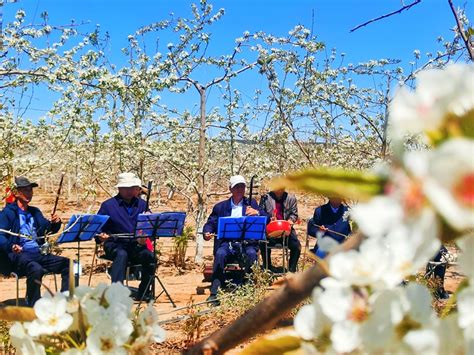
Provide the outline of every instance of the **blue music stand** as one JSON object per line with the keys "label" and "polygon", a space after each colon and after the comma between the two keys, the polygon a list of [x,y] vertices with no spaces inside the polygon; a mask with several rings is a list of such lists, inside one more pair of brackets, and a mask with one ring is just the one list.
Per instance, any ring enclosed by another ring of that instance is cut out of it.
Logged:
{"label": "blue music stand", "polygon": [[[58,244],[65,243],[77,242],[77,247],[78,251],[77,256],[77,263],[80,264],[80,241],[89,241],[97,234],[99,234],[103,226],[109,218],[109,216],[103,215],[89,215],[73,215],[70,219],[68,224],[63,232],[57,241]],[[79,273],[78,272],[74,279],[77,287],[79,284]]]}
{"label": "blue music stand", "polygon": [[263,216],[244,216],[242,217],[222,217],[218,219],[218,224],[217,239],[233,240],[236,241],[250,240],[254,241],[265,240],[265,236],[267,217]]}
{"label": "blue music stand", "polygon": [[[135,230],[134,236],[138,238],[147,237],[153,240],[153,249],[155,264],[155,270],[156,268],[156,240],[161,237],[170,238],[174,237],[183,233],[186,215],[186,212],[163,212],[161,213],[146,213],[138,215]],[[153,280],[157,280],[163,290],[155,297],[155,281],[152,285],[152,296],[155,301],[164,292],[172,304],[175,309],[176,305],[162,282],[155,273]],[[146,289],[151,285],[147,284]]]}

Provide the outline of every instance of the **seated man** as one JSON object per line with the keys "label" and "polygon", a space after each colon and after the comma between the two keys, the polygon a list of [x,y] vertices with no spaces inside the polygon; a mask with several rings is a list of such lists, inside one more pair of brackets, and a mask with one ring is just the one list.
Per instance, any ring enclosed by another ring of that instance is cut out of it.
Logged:
{"label": "seated man", "polygon": [[[260,207],[266,211],[267,215],[272,215],[272,220],[284,220],[288,221],[293,225],[298,219],[297,201],[295,196],[287,193],[284,189],[271,191],[263,196],[260,202]],[[296,231],[293,227],[287,241],[290,252],[289,267],[289,272],[296,272],[298,260],[301,252],[301,245],[297,237]],[[263,258],[263,262],[264,268],[272,268],[271,261],[271,250],[262,245],[261,250]],[[270,238],[268,241],[268,245],[270,246],[283,243],[283,238]],[[267,249],[267,255],[265,255],[265,249]],[[266,264],[268,259],[269,265]]]}
{"label": "seated man", "polygon": [[146,244],[147,238],[125,238],[115,237],[114,234],[128,234],[133,235],[135,230],[135,225],[139,214],[146,212],[146,202],[142,199],[138,198],[141,182],[139,178],[132,173],[121,173],[118,177],[118,194],[102,203],[97,214],[110,216],[108,220],[102,229],[103,232],[98,236],[98,242],[104,242],[104,248],[106,256],[112,260],[111,276],[112,282],[123,282],[125,278],[127,265],[128,261],[142,265],[142,278],[136,299],[148,301],[150,298],[149,290],[146,286],[151,284],[155,269],[155,261],[153,252],[147,249]]}
{"label": "seated man", "polygon": [[33,188],[39,186],[35,183],[30,181],[26,178],[21,176],[15,178],[15,185],[13,192],[16,201],[8,204],[0,213],[0,229],[31,237],[27,238],[0,232],[0,247],[6,254],[13,267],[14,271],[27,277],[26,301],[29,306],[33,306],[40,297],[40,285],[37,281],[41,282],[43,276],[47,271],[62,275],[61,287],[61,292],[68,290],[69,282],[69,259],[60,256],[40,253],[40,247],[45,241],[43,237],[49,232],[55,233],[61,228],[61,219],[55,214],[51,216],[51,222],[46,219],[38,208],[29,205],[33,197]]}
{"label": "seated man", "polygon": [[[329,237],[341,244],[351,232],[350,224],[348,219],[344,217],[344,213],[348,211],[348,207],[342,203],[342,199],[338,197],[329,197],[329,201],[325,204],[316,208],[314,214],[312,224],[324,234],[319,238]],[[312,251],[319,256],[323,257],[327,254],[324,252],[318,251],[318,240],[313,250]]]}
{"label": "seated man", "polygon": [[[443,299],[448,299],[449,295],[444,287],[444,280],[447,267],[447,264],[443,263],[433,266],[428,264],[426,268],[426,272],[432,271],[434,277],[435,285],[435,290],[434,294],[436,298]],[[443,262],[443,256],[449,252],[443,244],[439,251],[436,255],[431,261],[438,262]]]}
{"label": "seated man", "polygon": [[[210,240],[217,232],[219,217],[226,217],[259,216],[266,216],[266,212],[259,208],[257,203],[253,198],[250,202],[245,196],[246,183],[243,176],[238,175],[230,177],[229,188],[232,195],[229,199],[217,203],[213,208],[212,212],[203,228],[204,240]],[[215,301],[218,289],[224,282],[224,268],[228,259],[232,256],[236,256],[241,252],[245,255],[248,261],[246,265],[245,272],[249,274],[251,266],[257,261],[258,246],[258,242],[248,242],[243,245],[239,242],[221,240],[215,237],[213,250],[214,258],[212,280],[210,295],[208,301]]]}

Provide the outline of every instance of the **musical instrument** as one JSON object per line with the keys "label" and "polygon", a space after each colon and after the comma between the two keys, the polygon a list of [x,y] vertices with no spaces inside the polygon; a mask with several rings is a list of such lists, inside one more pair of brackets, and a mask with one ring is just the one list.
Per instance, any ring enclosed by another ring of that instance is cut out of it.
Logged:
{"label": "musical instrument", "polygon": [[152,187],[153,181],[154,180],[149,180],[147,186],[146,204],[145,212],[149,211],[149,205],[151,194]]}
{"label": "musical instrument", "polygon": [[132,233],[118,233],[116,234],[112,234],[108,235],[112,238],[123,239],[130,239],[134,238],[134,234]]}
{"label": "musical instrument", "polygon": [[[57,208],[62,187],[65,174],[64,171],[61,175],[60,183],[58,188],[54,205],[51,215],[51,216],[55,215]],[[51,251],[52,247],[47,238],[47,236],[45,236],[45,241],[39,248],[40,254],[45,255],[47,255],[51,253]]]}
{"label": "musical instrument", "polygon": [[291,227],[292,227],[290,222],[285,220],[275,220],[270,222],[269,222],[266,228],[267,236],[270,238],[276,238],[285,236],[289,236],[291,232]]}
{"label": "musical instrument", "polygon": [[51,244],[46,241],[45,243],[39,246],[39,248],[40,254],[45,255],[47,255],[51,253]]}
{"label": "musical instrument", "polygon": [[61,175],[61,177],[59,185],[57,192],[54,206],[51,215],[54,215],[56,212],[57,207],[59,199],[61,192],[62,187],[65,174],[64,171]]}

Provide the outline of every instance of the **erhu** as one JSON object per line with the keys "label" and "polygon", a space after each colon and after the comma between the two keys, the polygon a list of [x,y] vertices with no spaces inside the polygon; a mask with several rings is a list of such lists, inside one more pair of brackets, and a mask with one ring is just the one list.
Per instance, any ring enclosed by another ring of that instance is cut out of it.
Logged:
{"label": "erhu", "polygon": [[[64,171],[61,175],[61,177],[59,185],[57,192],[55,201],[53,209],[51,216],[55,215],[57,208],[62,187],[65,174]],[[40,247],[40,253],[43,255],[47,255],[51,253],[51,245],[48,241],[45,235],[45,240],[43,244]]]}

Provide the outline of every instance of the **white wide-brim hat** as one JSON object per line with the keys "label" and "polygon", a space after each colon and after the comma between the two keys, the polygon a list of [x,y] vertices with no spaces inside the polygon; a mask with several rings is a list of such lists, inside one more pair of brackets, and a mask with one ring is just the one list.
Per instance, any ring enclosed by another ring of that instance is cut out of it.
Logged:
{"label": "white wide-brim hat", "polygon": [[141,185],[141,180],[133,173],[122,173],[118,175],[118,181],[117,185],[115,185],[116,188],[123,187],[140,187]]}

